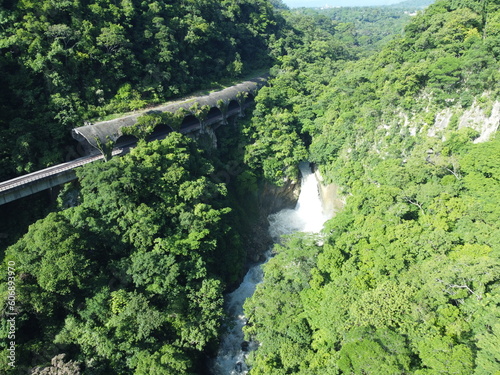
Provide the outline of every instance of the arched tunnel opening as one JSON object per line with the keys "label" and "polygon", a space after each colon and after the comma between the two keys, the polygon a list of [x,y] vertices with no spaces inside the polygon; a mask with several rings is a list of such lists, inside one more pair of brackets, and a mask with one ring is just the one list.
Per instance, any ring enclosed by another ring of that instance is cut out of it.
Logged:
{"label": "arched tunnel opening", "polygon": [[216,107],[212,107],[208,113],[206,119],[207,121],[215,118],[223,116],[222,115],[222,113],[220,109]]}
{"label": "arched tunnel opening", "polygon": [[180,128],[180,132],[186,133],[189,132],[194,131],[199,129],[199,120],[193,115],[189,115],[187,116],[186,116],[181,124]]}
{"label": "arched tunnel opening", "polygon": [[115,143],[115,147],[124,147],[136,144],[138,142],[138,138],[132,135],[122,135],[117,139]]}
{"label": "arched tunnel opening", "polygon": [[154,140],[163,138],[173,131],[173,129],[168,125],[164,124],[160,124],[155,127],[153,131],[146,139],[148,142]]}
{"label": "arched tunnel opening", "polygon": [[236,100],[232,100],[229,102],[228,109],[228,113],[230,113],[235,110],[240,110],[240,106],[238,102]]}
{"label": "arched tunnel opening", "polygon": [[69,142],[68,143],[65,149],[65,155],[64,157],[66,162],[90,155],[92,153],[98,152],[86,139],[82,137],[82,140],[78,140],[74,139]]}

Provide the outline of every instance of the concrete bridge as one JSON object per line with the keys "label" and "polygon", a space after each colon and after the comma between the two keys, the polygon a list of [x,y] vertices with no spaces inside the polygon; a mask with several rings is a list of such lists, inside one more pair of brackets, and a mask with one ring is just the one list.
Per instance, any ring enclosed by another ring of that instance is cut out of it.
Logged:
{"label": "concrete bridge", "polygon": [[[81,145],[86,155],[80,158],[6,181],[0,183],[0,205],[49,189],[76,179],[74,168],[99,160],[126,153],[136,144],[137,138],[128,134],[123,129],[135,125],[140,116],[149,113],[182,113],[183,119],[176,127],[168,124],[159,124],[146,140],[162,139],[172,131],[178,131],[184,134],[208,134],[215,140],[215,129],[222,125],[227,124],[230,117],[237,116],[243,116],[244,110],[253,100],[257,90],[265,84],[267,77],[259,77],[222,90],[202,96],[175,102],[142,111],[112,120],[86,125],[72,130],[72,135]],[[108,151],[105,145],[111,145]]]}
{"label": "concrete bridge", "polygon": [[210,133],[221,124],[226,123],[228,118],[237,114],[243,116],[243,111],[247,104],[252,102],[257,91],[266,81],[266,77],[259,77],[231,87],[199,97],[170,103],[165,105],[152,108],[113,120],[100,122],[73,129],[72,136],[87,150],[97,149],[102,152],[103,146],[110,142],[115,145],[119,145],[133,141],[132,136],[124,132],[125,128],[133,126],[142,115],[150,113],[163,113],[167,112],[181,114],[184,118],[178,127],[167,124],[161,124],[154,130],[153,135],[173,131],[178,131],[184,134],[191,133]]}

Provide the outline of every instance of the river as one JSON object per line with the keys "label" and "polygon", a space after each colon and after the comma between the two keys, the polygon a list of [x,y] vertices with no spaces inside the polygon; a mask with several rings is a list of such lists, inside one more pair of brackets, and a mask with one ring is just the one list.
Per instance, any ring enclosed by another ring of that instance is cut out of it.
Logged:
{"label": "river", "polygon": [[[257,344],[252,342],[245,342],[242,330],[247,321],[244,315],[243,306],[245,300],[253,295],[257,284],[262,281],[263,272],[261,263],[255,265],[249,269],[238,289],[227,295],[226,300],[226,311],[232,321],[226,332],[222,338],[218,353],[211,370],[214,375],[234,375],[247,374],[248,370],[245,359],[250,351],[257,349]],[[322,229],[324,222],[329,218],[324,213],[318,189],[318,183],[315,176],[311,171],[308,163],[301,163],[299,167],[302,175],[301,190],[295,209],[285,209],[269,216],[269,231],[275,242],[279,241],[280,236],[297,232],[306,232],[317,233]],[[268,260],[271,255],[271,248],[266,255]]]}

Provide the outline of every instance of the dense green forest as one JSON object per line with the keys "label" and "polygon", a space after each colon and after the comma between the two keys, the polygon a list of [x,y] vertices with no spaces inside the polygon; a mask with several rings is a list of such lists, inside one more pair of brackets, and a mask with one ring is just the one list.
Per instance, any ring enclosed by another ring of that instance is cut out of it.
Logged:
{"label": "dense green forest", "polygon": [[[78,172],[79,185],[63,187],[58,200],[46,208],[47,201],[36,196],[1,207],[2,257],[6,243],[15,243],[5,251],[4,266],[15,264],[15,280],[0,286],[5,299],[16,283],[16,368],[12,368],[6,355],[0,357],[0,372],[27,373],[36,366],[47,367],[56,356],[63,354],[66,369],[77,367],[86,374],[174,374],[203,372],[206,356],[215,350],[223,316],[222,293],[240,279],[246,259],[247,228],[255,213],[256,177],[244,167],[240,133],[232,126],[221,129],[218,150],[205,150],[203,144],[175,133],[165,140],[137,146],[127,157],[87,166]],[[73,155],[70,130],[90,120],[151,105],[201,89],[219,87],[258,69],[268,69],[272,61],[267,48],[285,27],[269,1],[137,1],[119,0],[35,1],[1,1],[0,108],[0,180],[65,160]],[[10,324],[2,318],[1,352],[7,353]],[[45,216],[40,220],[27,228],[27,224]]]}
{"label": "dense green forest", "polygon": [[[351,7],[329,8],[321,10],[306,8],[295,11],[298,13],[328,17],[338,23],[336,37],[341,39],[345,44],[349,46],[350,52],[359,55],[366,55],[378,50],[385,44],[393,38],[395,34],[401,34],[404,28],[409,22],[412,14],[416,13],[420,9],[417,7],[405,7],[400,8],[384,7]],[[344,38],[340,38],[340,31],[344,34]]]}
{"label": "dense green forest", "polygon": [[434,0],[404,0],[406,1],[399,2],[391,5],[385,6],[385,7],[413,9],[415,8],[419,9],[423,9],[432,4],[436,1]]}
{"label": "dense green forest", "polygon": [[[103,163],[94,163],[78,170],[78,185],[68,184],[62,189],[51,214],[31,225],[24,236],[6,251],[4,263],[15,274],[14,281],[0,286],[5,299],[9,290],[15,290],[15,306],[5,305],[5,311],[15,316],[16,367],[12,368],[6,355],[0,359],[0,370],[15,373],[46,374],[53,359],[59,358],[60,367],[72,374],[188,374],[203,373],[207,359],[215,350],[224,313],[222,307],[224,291],[236,284],[242,275],[247,257],[248,228],[257,218],[256,177],[241,162],[243,146],[235,147],[240,137],[238,127],[230,126],[218,132],[220,138],[218,150],[199,148],[202,143],[174,132],[161,141],[147,142],[143,140],[126,156]],[[2,319],[2,339],[12,333],[9,321]],[[0,344],[4,352],[10,341],[3,340]]]}
{"label": "dense green forest", "polygon": [[[233,229],[236,220],[228,204],[227,187],[208,178],[215,168],[191,140],[175,132],[164,140],[143,144],[124,157],[88,166],[77,173],[81,185],[80,204],[76,207],[53,213],[31,226],[28,233],[6,252],[6,260],[16,262],[20,278],[17,288],[18,302],[22,313],[17,320],[18,335],[22,340],[18,350],[18,365],[43,364],[60,350],[69,355],[79,354],[78,359],[86,359],[87,374],[149,374],[190,373],[208,343],[216,338],[222,315],[222,291],[225,284],[233,282],[238,275],[244,259],[237,251],[241,248],[240,237]],[[31,363],[28,353],[36,353],[36,363]],[[2,357],[3,369],[7,368]]]}
{"label": "dense green forest", "polygon": [[1,119],[0,126],[0,180],[66,160],[71,129],[110,113],[129,111],[185,94],[201,87],[219,82],[222,78],[237,77],[251,69],[267,67],[270,62],[267,52],[268,39],[279,30],[280,22],[273,14],[273,7],[266,0],[238,1],[233,0],[179,1],[103,0],[54,1],[6,0],[0,3],[0,84],[2,88],[0,96]]}
{"label": "dense green forest", "polygon": [[[0,107],[1,175],[5,178],[65,159],[69,130],[85,121],[154,104],[259,68],[270,68],[271,77],[245,118],[217,130],[218,149],[173,132],[162,141],[142,142],[127,155],[78,169],[79,185],[65,186],[47,216],[26,228],[17,224],[20,238],[5,250],[4,267],[15,261],[16,311],[16,369],[11,369],[6,356],[0,357],[0,372],[38,374],[56,358],[76,374],[201,374],[207,372],[207,359],[215,354],[224,318],[223,295],[240,281],[247,261],[250,230],[258,218],[258,192],[264,181],[285,187],[298,179],[298,163],[305,160],[315,163],[326,181],[339,185],[347,203],[327,224],[321,236],[298,234],[283,239],[264,268],[264,281],[245,305],[248,338],[261,343],[250,356],[251,374],[462,374],[500,374],[500,206],[500,137],[477,143],[487,118],[498,112],[500,2],[491,0],[440,0],[411,19],[395,7],[289,11],[280,1],[251,0],[147,2],[133,0],[15,1],[1,1]],[[1,336],[7,338],[11,323],[2,319]],[[7,302],[8,283],[1,283],[0,290]],[[9,341],[1,339],[0,347],[4,353]],[[478,113],[479,125],[469,118]]]}
{"label": "dense green forest", "polygon": [[[251,131],[256,142],[247,149],[247,159],[267,176],[280,183],[294,174],[293,166],[306,155],[319,166],[325,178],[340,185],[346,196],[346,206],[326,226],[322,239],[304,235],[292,236],[275,248],[277,255],[266,264],[264,281],[244,307],[250,323],[246,328],[247,336],[260,341],[259,349],[250,355],[253,374],[500,374],[500,223],[500,138],[494,136],[489,142],[473,143],[480,131],[465,126],[461,116],[471,108],[480,108],[486,121],[498,99],[498,26],[500,3],[496,1],[443,1],[437,2],[412,20],[403,34],[376,53],[364,58],[341,62],[327,55],[310,57],[317,39],[303,39],[302,47],[282,57],[269,86],[259,93]],[[287,128],[280,143],[275,142],[273,122]],[[452,113],[446,127],[440,128],[436,125],[442,113]],[[311,31],[311,36],[325,32],[321,19]],[[285,155],[274,159],[277,151]],[[287,142],[294,147],[279,147]]]}

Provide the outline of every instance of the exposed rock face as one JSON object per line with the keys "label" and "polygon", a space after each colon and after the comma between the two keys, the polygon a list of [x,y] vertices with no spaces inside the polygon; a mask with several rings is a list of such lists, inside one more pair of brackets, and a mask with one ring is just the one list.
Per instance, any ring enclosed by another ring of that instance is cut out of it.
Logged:
{"label": "exposed rock face", "polygon": [[325,185],[324,180],[318,170],[316,170],[315,175],[319,183],[319,192],[323,206],[324,212],[327,216],[332,217],[344,207],[345,203],[345,197],[341,194],[339,186],[335,184],[331,184]]}
{"label": "exposed rock face", "polygon": [[471,127],[479,132],[480,136],[474,140],[474,143],[479,143],[488,141],[493,134],[498,130],[500,121],[500,101],[495,101],[491,109],[491,113],[489,115],[480,107],[475,103],[470,109],[465,111],[459,122],[458,127]]}
{"label": "exposed rock face", "polygon": [[461,114],[458,119],[457,127],[460,129],[466,127],[472,128],[478,132],[480,136],[474,140],[474,143],[479,143],[488,141],[493,134],[498,130],[500,122],[500,101],[496,101],[491,104],[490,108],[486,109],[479,104],[478,100],[475,100],[471,107],[466,110],[456,106],[443,110],[436,115],[434,124],[429,129],[427,134],[432,137],[440,136],[444,130],[449,130],[453,113]]}
{"label": "exposed rock face", "polygon": [[280,187],[268,183],[264,183],[259,194],[259,208],[266,217],[270,214],[275,213],[283,209],[288,208],[293,209],[297,202],[300,191],[300,184],[287,181],[284,186]]}
{"label": "exposed rock face", "polygon": [[[409,113],[402,109],[395,112],[394,121],[388,125],[383,124],[378,128],[382,130],[387,130],[387,135],[389,135],[389,128],[396,126],[402,129],[407,129],[411,136],[415,136],[419,133],[425,132],[429,137],[436,137],[445,140],[447,132],[467,127],[475,130],[480,134],[474,141],[474,143],[487,142],[498,131],[500,123],[500,101],[491,99],[489,93],[485,92],[480,97],[476,97],[470,107],[466,109],[459,104],[452,105],[435,113],[434,120],[429,123],[428,115],[432,114],[433,107],[430,103],[424,111]],[[424,94],[416,100],[432,102],[432,94]],[[455,101],[451,99],[447,102],[452,103]]]}
{"label": "exposed rock face", "polygon": [[38,367],[33,369],[31,372],[31,375],[81,375],[79,364],[73,361],[66,362],[64,361],[66,354],[61,354],[54,357],[51,361],[51,366],[43,368]]}
{"label": "exposed rock face", "polygon": [[439,133],[445,130],[449,127],[450,122],[453,115],[454,110],[453,112],[449,107],[436,115],[434,125],[428,130],[427,135],[430,137],[434,137],[438,136]]}
{"label": "exposed rock face", "polygon": [[268,232],[269,223],[267,217],[271,214],[286,208],[294,209],[300,192],[300,184],[287,182],[284,186],[280,187],[264,182],[260,188],[258,200],[259,210],[259,219],[251,229],[251,237],[247,246],[248,261],[255,262],[262,260],[264,254],[274,242]]}

